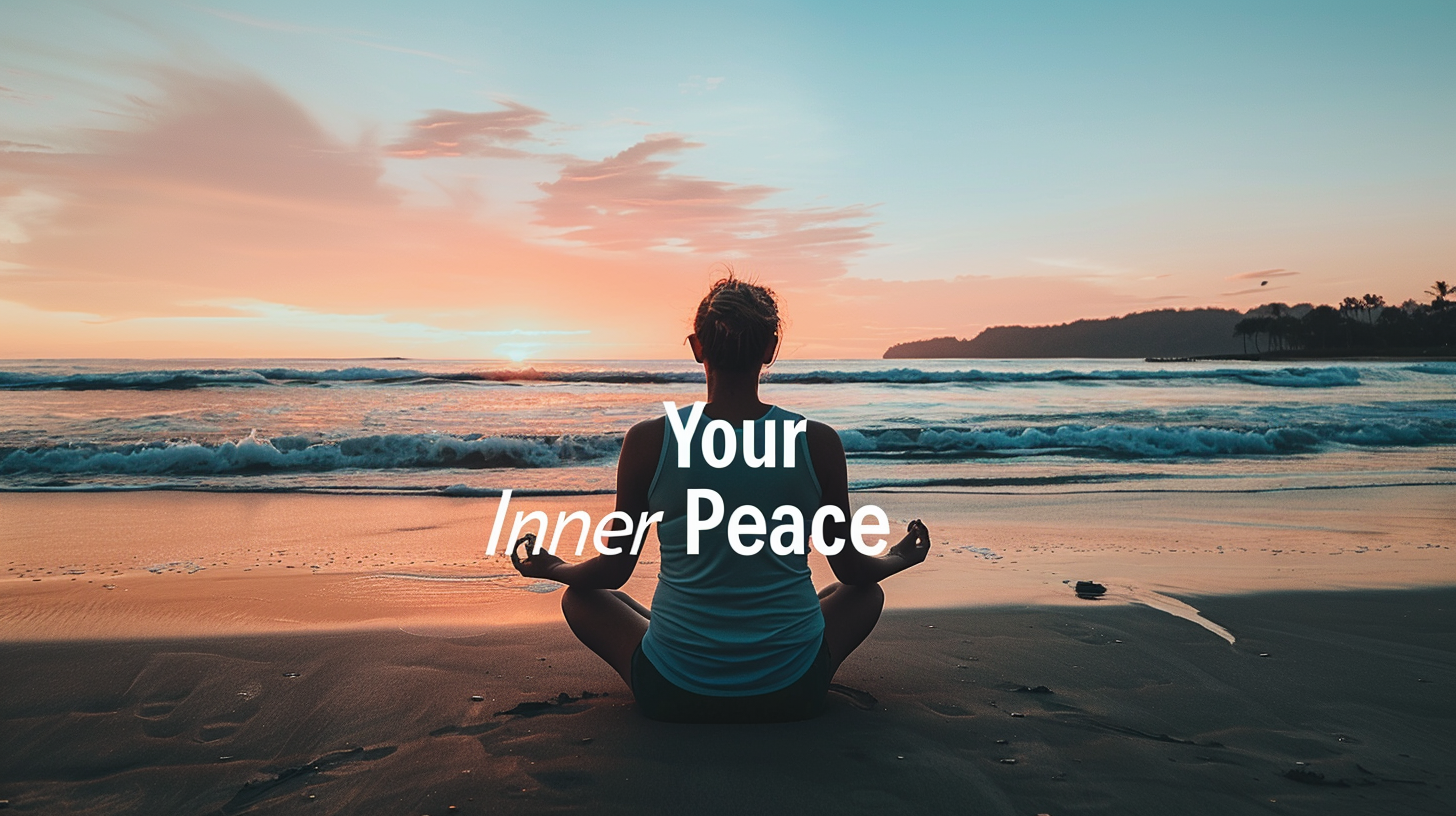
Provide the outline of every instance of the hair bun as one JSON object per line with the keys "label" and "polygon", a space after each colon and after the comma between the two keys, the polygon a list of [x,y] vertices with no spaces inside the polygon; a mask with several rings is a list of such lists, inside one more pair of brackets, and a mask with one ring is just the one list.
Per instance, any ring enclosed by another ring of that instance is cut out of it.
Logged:
{"label": "hair bun", "polygon": [[694,329],[703,350],[704,360],[716,368],[727,371],[751,371],[761,366],[771,344],[775,344],[781,327],[776,298],[771,289],[733,277],[731,275],[714,283],[709,292],[700,303],[694,320]]}

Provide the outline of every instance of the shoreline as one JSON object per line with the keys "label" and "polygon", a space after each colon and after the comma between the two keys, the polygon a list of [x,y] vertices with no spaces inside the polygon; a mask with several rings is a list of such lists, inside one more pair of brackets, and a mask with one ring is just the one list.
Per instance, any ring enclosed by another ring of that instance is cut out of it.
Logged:
{"label": "shoreline", "polygon": [[[498,500],[403,496],[156,492],[0,493],[0,562],[0,641],[35,642],[94,633],[117,638],[354,630],[380,626],[435,633],[479,634],[495,626],[556,620],[559,584],[518,577],[505,556],[483,557]],[[886,584],[889,609],[1074,604],[1070,583],[1092,579],[1109,587],[1108,603],[1278,590],[1387,588],[1456,585],[1456,556],[1445,534],[1456,515],[1449,485],[1244,493],[1072,492],[1004,493],[863,492],[852,495],[852,505],[878,504],[897,525],[916,517],[930,522],[934,544],[928,562]],[[612,495],[512,499],[513,510],[557,512],[580,509],[598,519],[611,509]],[[624,590],[650,604],[658,565],[655,536],[648,536],[640,563]],[[810,554],[816,587],[834,580],[822,555]]]}
{"label": "shoreline", "polygon": [[[1019,476],[962,487],[960,481],[927,477],[924,482],[904,481],[849,488],[851,496],[879,494],[914,495],[923,493],[973,498],[978,496],[1114,494],[1187,494],[1230,495],[1308,491],[1353,491],[1392,488],[1454,486],[1456,481],[1421,481],[1373,483],[1295,485],[1271,487],[1218,488],[1168,488],[1139,486],[1139,480],[1033,481]],[[0,487],[0,499],[9,494],[83,495],[170,493],[212,495],[383,497],[461,500],[499,499],[506,488],[460,488],[456,486],[411,489],[382,487],[317,488],[273,488],[239,487],[234,489],[166,484],[129,486],[93,485]],[[615,495],[615,489],[543,490],[510,488],[513,500],[524,499],[557,500]],[[1180,476],[1166,476],[1166,482],[1179,482]]]}
{"label": "shoreline", "polygon": [[1444,351],[1440,354],[1424,354],[1416,353],[1389,355],[1369,354],[1307,354],[1284,352],[1176,357],[1146,357],[1143,362],[1156,363],[1241,361],[1246,362],[1304,362],[1313,361],[1336,362],[1456,362],[1456,356]]}

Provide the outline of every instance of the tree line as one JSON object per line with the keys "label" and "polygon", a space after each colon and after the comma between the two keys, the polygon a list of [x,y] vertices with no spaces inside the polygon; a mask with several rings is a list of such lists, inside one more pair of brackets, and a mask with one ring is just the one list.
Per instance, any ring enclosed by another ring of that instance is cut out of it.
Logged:
{"label": "tree line", "polygon": [[1345,298],[1337,305],[1291,307],[1279,302],[1260,307],[1234,325],[1234,336],[1242,340],[1246,353],[1251,343],[1255,353],[1296,350],[1317,352],[1451,349],[1456,346],[1456,292],[1444,281],[1437,281],[1424,293],[1432,298],[1428,303],[1411,299],[1398,306],[1387,305],[1382,296],[1373,294]]}

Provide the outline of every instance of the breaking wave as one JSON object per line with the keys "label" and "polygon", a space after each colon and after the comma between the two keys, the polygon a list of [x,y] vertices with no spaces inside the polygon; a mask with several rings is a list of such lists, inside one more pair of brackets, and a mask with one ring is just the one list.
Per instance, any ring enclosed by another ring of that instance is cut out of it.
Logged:
{"label": "breaking wave", "polygon": [[[534,382],[640,385],[701,383],[705,379],[701,371],[507,369],[434,373],[412,369],[361,367],[318,369],[263,368],[191,369],[65,374],[0,371],[0,390],[181,390],[197,388],[339,384],[389,385],[440,382],[517,383]],[[951,371],[898,368],[882,370],[855,370],[769,371],[764,374],[764,382],[807,385],[864,383],[905,384],[1005,384],[1081,382],[1174,382],[1187,381],[1232,382],[1280,388],[1330,388],[1360,385],[1362,372],[1350,366],[1309,367],[1184,369],[1151,368],[1080,371],[1066,369],[1016,372],[971,369]],[[1404,367],[1402,371],[1421,374],[1454,374],[1456,367],[1436,362]]]}
{"label": "breaking wave", "polygon": [[45,447],[0,450],[0,474],[117,474],[163,476],[242,475],[276,472],[322,472],[349,469],[380,470],[447,468],[548,468],[616,456],[620,449],[620,436],[502,437],[458,437],[436,434],[391,434],[324,441],[307,437],[262,438],[254,434],[239,441],[210,444],[191,441],[162,441],[127,444],[72,443]]}
{"label": "breaking wave", "polygon": [[863,455],[888,454],[904,456],[987,455],[1013,455],[1042,452],[1138,459],[1238,456],[1283,455],[1315,452],[1330,445],[1406,447],[1456,443],[1456,418],[1358,424],[1328,423],[1256,428],[1178,427],[1154,427],[1114,424],[1095,426],[1072,424],[1041,427],[856,431],[840,432],[846,452]]}
{"label": "breaking wave", "polygon": [[[454,436],[439,434],[388,434],[329,440],[298,436],[263,438],[254,433],[238,441],[210,442],[171,440],[115,444],[76,442],[0,450],[0,477],[79,474],[166,477],[255,475],[274,473],[319,473],[343,470],[386,471],[438,469],[551,468],[585,464],[609,465],[621,449],[621,435],[509,436]],[[1329,422],[1234,428],[1203,426],[1144,426],[1113,423],[961,428],[905,428],[846,430],[839,432],[846,452],[859,458],[950,459],[961,457],[1015,457],[1052,454],[1088,458],[1149,459],[1269,456],[1313,453],[1338,445],[1362,447],[1415,447],[1456,443],[1456,415],[1357,424]]]}

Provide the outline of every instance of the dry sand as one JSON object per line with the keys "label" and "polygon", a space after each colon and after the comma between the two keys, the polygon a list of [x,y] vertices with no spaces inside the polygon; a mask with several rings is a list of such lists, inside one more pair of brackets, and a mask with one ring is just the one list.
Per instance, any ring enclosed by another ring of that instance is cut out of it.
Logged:
{"label": "dry sand", "polygon": [[[900,518],[924,516],[936,534],[935,558],[886,584],[892,607],[876,633],[841,669],[829,714],[815,722],[770,726],[673,726],[641,719],[620,679],[573,641],[555,610],[560,595],[479,559],[494,500],[169,494],[0,496],[0,628],[0,795],[14,812],[163,813],[1004,813],[1452,813],[1456,804],[1456,573],[1451,548],[1451,488],[1266,494],[858,495]],[[1063,582],[1088,577],[1110,586],[1105,601],[1078,601]],[[583,506],[598,517],[609,499],[539,500],[541,507]],[[655,566],[650,552],[630,588],[648,598]]]}

